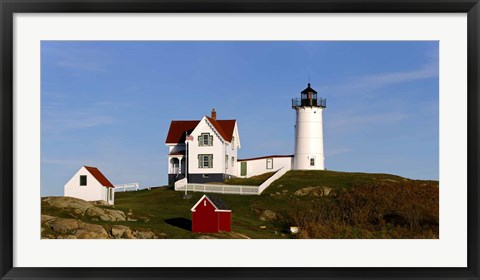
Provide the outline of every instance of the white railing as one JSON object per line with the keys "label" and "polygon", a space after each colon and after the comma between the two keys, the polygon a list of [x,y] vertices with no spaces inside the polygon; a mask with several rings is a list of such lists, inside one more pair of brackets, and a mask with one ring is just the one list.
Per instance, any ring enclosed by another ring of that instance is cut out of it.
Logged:
{"label": "white railing", "polygon": [[186,178],[176,181],[173,188],[177,191],[188,191],[210,193],[234,194],[247,195],[259,195],[272,183],[276,180],[292,169],[288,166],[284,166],[276,171],[276,173],[274,174],[259,186],[237,185],[215,184],[210,184],[188,183]]}
{"label": "white railing", "polygon": [[235,194],[246,195],[258,195],[259,193],[258,191],[259,187],[257,186],[237,185],[213,184],[208,184],[188,183],[184,182],[178,183],[180,181],[185,180],[183,179],[175,182],[175,191],[188,191],[210,193]]}
{"label": "white railing", "polygon": [[180,173],[180,168],[178,167],[173,167],[169,169],[169,174],[180,174],[181,172]]}
{"label": "white railing", "polygon": [[272,183],[276,180],[281,177],[291,169],[290,167],[285,166],[281,168],[274,174],[264,182],[258,187],[259,193],[260,194]]}
{"label": "white railing", "polygon": [[132,183],[124,184],[114,185],[115,189],[115,191],[119,191],[121,188],[124,192],[127,191],[129,189],[135,189],[133,190],[138,191],[139,189],[139,184],[137,181],[136,183]]}
{"label": "white railing", "polygon": [[185,178],[181,179],[175,182],[174,185],[175,190],[180,190],[180,188],[184,188],[182,189],[185,190],[185,185],[187,184],[187,180],[188,179]]}

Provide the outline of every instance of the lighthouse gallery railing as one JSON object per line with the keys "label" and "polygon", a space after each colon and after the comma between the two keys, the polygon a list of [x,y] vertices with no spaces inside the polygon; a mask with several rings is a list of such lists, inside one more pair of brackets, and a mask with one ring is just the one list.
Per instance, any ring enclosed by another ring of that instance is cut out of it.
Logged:
{"label": "lighthouse gallery railing", "polygon": [[316,106],[324,108],[326,108],[326,100],[325,98],[313,99],[309,99],[293,98],[292,101],[292,108],[294,108],[304,106]]}

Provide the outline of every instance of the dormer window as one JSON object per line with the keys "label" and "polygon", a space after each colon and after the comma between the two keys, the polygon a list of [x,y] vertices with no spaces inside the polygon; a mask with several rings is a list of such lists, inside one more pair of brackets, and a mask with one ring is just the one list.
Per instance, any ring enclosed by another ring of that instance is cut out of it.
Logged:
{"label": "dormer window", "polygon": [[199,146],[213,146],[213,136],[208,133],[202,133],[198,138],[198,142]]}

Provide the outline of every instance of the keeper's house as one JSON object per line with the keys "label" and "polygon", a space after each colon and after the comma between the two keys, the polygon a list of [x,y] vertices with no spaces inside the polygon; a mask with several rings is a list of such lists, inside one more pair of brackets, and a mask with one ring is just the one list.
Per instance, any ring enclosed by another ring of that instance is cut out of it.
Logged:
{"label": "keeper's house", "polygon": [[173,184],[177,180],[184,178],[186,173],[188,182],[196,183],[215,182],[221,182],[232,177],[237,176],[238,171],[237,152],[240,147],[240,142],[236,120],[217,120],[215,109],[211,111],[211,117],[205,116],[200,120],[188,120],[172,121],[165,141],[168,148],[168,178],[169,184]]}

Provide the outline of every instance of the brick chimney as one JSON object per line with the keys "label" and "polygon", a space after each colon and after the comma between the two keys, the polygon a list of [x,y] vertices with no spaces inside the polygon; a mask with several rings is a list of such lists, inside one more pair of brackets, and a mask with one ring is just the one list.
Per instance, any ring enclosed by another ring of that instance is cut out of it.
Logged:
{"label": "brick chimney", "polygon": [[211,118],[215,120],[216,120],[217,116],[215,109],[212,109],[211,114]]}

